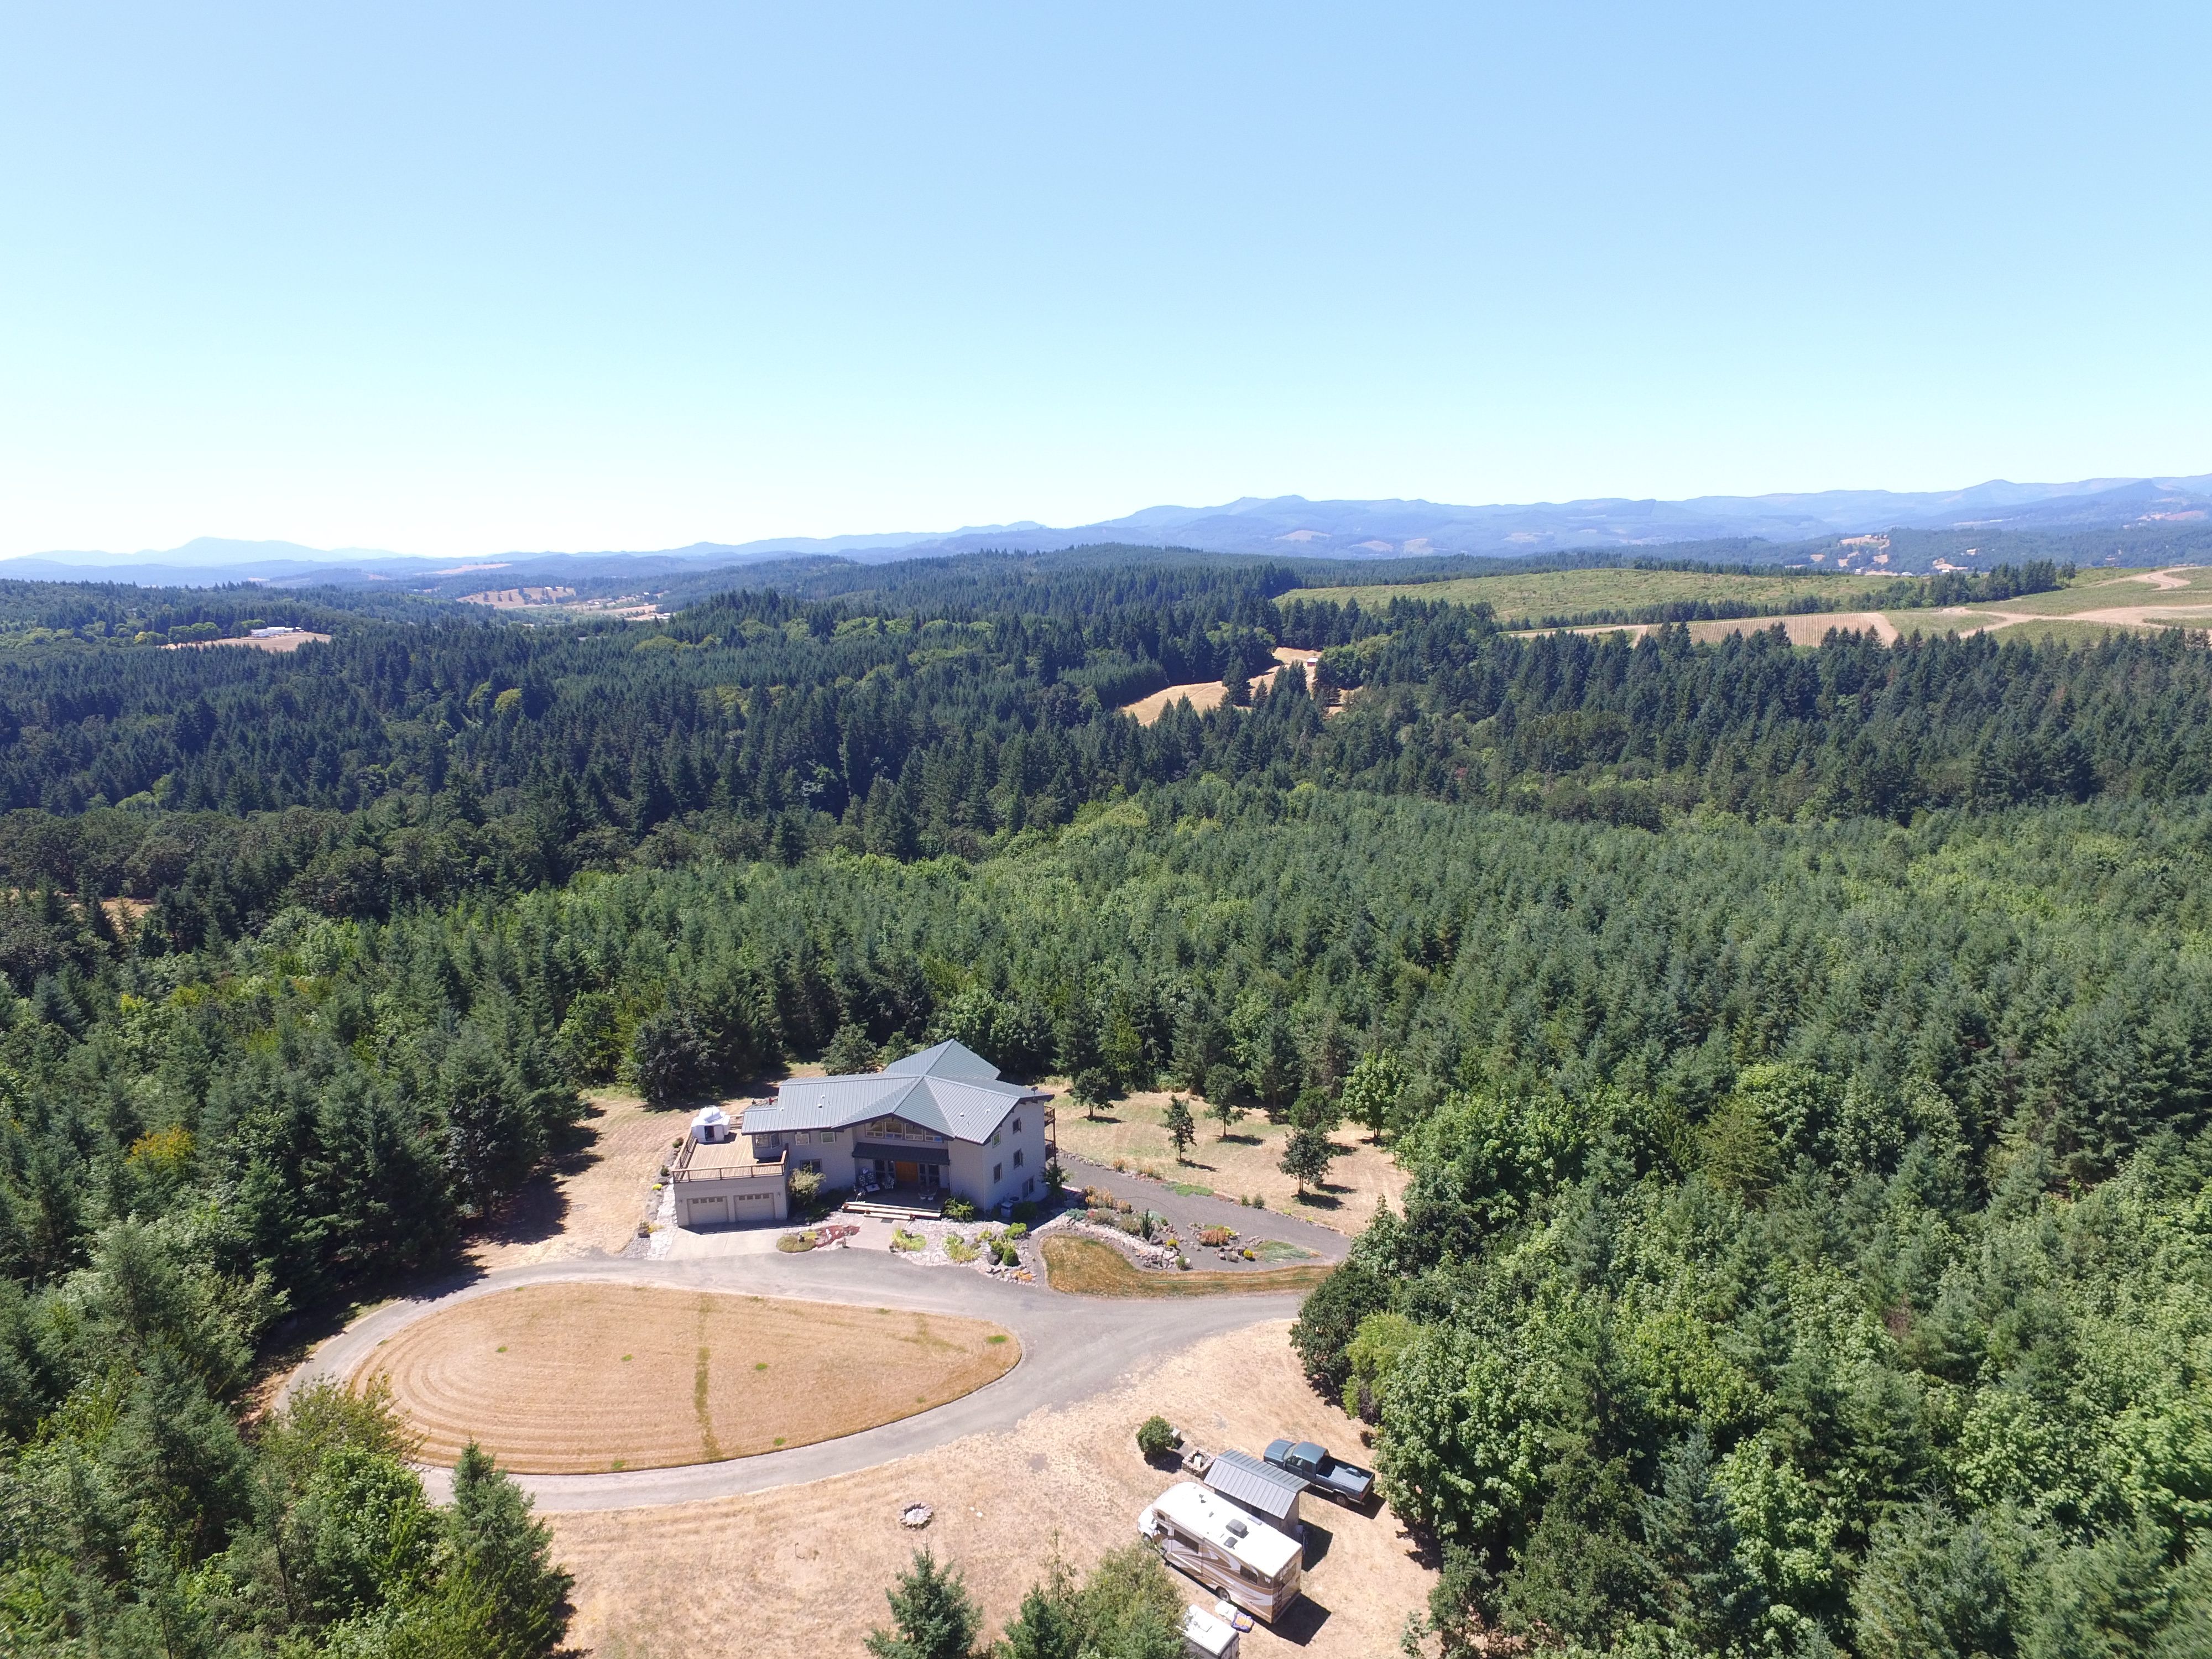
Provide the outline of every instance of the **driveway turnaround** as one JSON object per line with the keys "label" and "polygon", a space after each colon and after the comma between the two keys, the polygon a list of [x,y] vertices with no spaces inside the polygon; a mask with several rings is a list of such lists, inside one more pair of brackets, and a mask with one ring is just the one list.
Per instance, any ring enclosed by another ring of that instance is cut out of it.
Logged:
{"label": "driveway turnaround", "polygon": [[[324,1344],[291,1376],[284,1392],[318,1378],[348,1379],[369,1360],[379,1344],[412,1322],[461,1301],[530,1284],[620,1281],[667,1288],[777,1297],[954,1315],[991,1321],[1011,1331],[1022,1344],[1022,1360],[1004,1376],[945,1405],[842,1438],[744,1458],[674,1468],[578,1475],[515,1474],[542,1511],[635,1509],[690,1502],[830,1478],[913,1455],[975,1433],[1006,1431],[1036,1410],[1073,1403],[1109,1389],[1137,1365],[1216,1334],[1295,1315],[1300,1297],[1288,1294],[1119,1300],[1075,1297],[949,1268],[927,1268],[874,1252],[824,1251],[798,1255],[735,1255],[691,1260],[580,1259],[495,1271],[381,1306]],[[424,1470],[430,1495],[442,1501],[448,1488],[447,1471]]]}

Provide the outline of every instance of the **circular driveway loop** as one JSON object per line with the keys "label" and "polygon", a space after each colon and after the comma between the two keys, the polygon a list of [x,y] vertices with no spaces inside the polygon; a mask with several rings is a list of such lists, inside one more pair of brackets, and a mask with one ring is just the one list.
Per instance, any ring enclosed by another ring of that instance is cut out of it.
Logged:
{"label": "circular driveway loop", "polygon": [[[821,1480],[888,1462],[979,1432],[1004,1431],[1037,1409],[1065,1406],[1105,1391],[1142,1363],[1219,1334],[1295,1315],[1301,1297],[1288,1294],[1127,1299],[1085,1298],[947,1268],[927,1268],[873,1252],[835,1251],[802,1255],[763,1255],[653,1261],[630,1259],[572,1260],[495,1271],[451,1289],[386,1304],[325,1343],[289,1380],[283,1392],[317,1378],[347,1379],[369,1359],[379,1343],[409,1324],[459,1301],[525,1285],[562,1281],[635,1282],[675,1289],[778,1297],[955,1315],[992,1321],[1016,1334],[1023,1356],[1011,1372],[963,1397],[905,1419],[835,1440],[715,1463],[581,1475],[515,1474],[513,1478],[547,1511],[603,1510],[686,1503]],[[434,1499],[447,1496],[448,1471],[431,1468],[424,1482]]]}

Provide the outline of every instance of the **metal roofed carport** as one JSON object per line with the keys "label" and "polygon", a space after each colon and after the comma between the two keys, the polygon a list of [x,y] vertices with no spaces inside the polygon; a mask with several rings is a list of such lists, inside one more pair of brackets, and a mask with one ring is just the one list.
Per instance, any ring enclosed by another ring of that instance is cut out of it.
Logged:
{"label": "metal roofed carport", "polygon": [[1203,1480],[1212,1489],[1283,1530],[1295,1534],[1300,1522],[1300,1499],[1306,1484],[1242,1450],[1230,1449],[1215,1455],[1207,1468]]}

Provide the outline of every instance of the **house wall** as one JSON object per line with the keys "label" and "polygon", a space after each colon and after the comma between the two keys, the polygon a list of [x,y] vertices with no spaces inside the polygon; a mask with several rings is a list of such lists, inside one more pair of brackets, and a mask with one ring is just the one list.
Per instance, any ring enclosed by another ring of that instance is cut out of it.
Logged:
{"label": "house wall", "polygon": [[994,1141],[951,1143],[951,1186],[955,1193],[975,1201],[980,1208],[990,1208],[1009,1199],[1016,1202],[1042,1199],[1045,1139],[1042,1107],[1026,1104],[1016,1109],[1001,1124]]}
{"label": "house wall", "polygon": [[813,1164],[820,1169],[825,1187],[848,1188],[854,1184],[853,1130],[783,1131],[751,1136],[754,1158],[765,1162],[782,1152],[794,1170]]}
{"label": "house wall", "polygon": [[[946,1184],[951,1192],[988,1209],[1005,1200],[1033,1200],[1043,1198],[1045,1149],[1044,1106],[1026,1103],[1014,1109],[1000,1124],[996,1144],[950,1141]],[[753,1156],[764,1161],[781,1154],[793,1170],[818,1164],[826,1186],[842,1188],[854,1184],[856,1170],[854,1149],[856,1140],[868,1138],[866,1124],[836,1131],[787,1131],[751,1136]]]}

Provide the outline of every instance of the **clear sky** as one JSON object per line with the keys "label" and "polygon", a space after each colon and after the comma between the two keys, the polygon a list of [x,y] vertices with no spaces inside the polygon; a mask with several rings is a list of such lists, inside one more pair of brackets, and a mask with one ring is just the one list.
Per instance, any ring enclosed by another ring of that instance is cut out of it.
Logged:
{"label": "clear sky", "polygon": [[2203,107],[2212,6],[2166,5],[1141,4],[7,4],[0,41],[0,551],[164,547],[202,533],[441,554],[659,547],[708,538],[1097,520],[1147,505],[1283,493],[1482,501],[1968,483],[2212,471],[2212,129]]}

